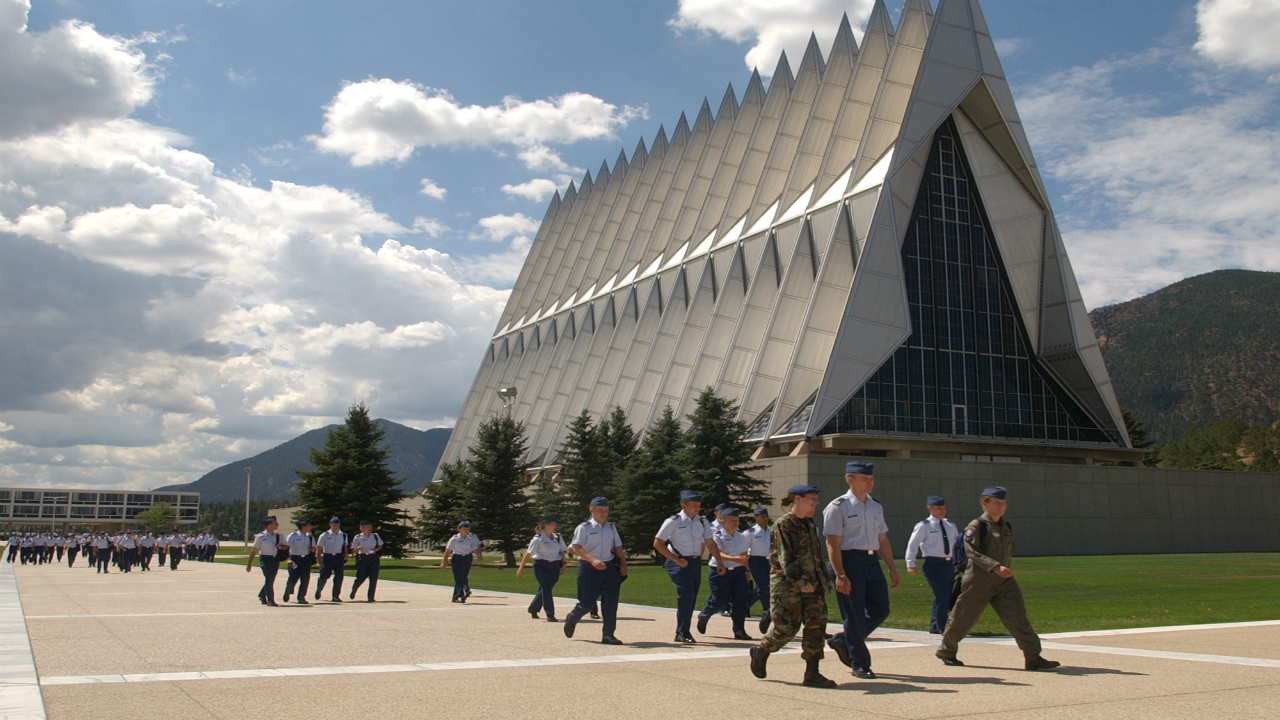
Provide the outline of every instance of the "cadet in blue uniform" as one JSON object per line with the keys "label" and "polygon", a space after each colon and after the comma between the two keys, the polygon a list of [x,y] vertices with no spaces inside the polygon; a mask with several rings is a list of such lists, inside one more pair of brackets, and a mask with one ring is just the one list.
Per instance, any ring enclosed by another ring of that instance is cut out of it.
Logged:
{"label": "cadet in blue uniform", "polygon": [[279,567],[279,551],[288,549],[277,531],[278,523],[275,516],[267,516],[263,521],[265,529],[254,538],[246,564],[246,571],[251,573],[254,556],[259,556],[259,565],[264,577],[264,584],[258,595],[260,602],[265,605],[276,607],[274,592],[274,583]]}
{"label": "cadet in blue uniform", "polygon": [[547,622],[557,622],[554,605],[553,590],[565,568],[564,556],[568,546],[556,531],[558,522],[558,517],[549,515],[540,518],[535,528],[535,534],[520,562],[516,574],[518,578],[522,578],[526,563],[532,558],[534,574],[539,588],[527,610],[534,619],[538,619],[538,613],[545,609]]}
{"label": "cadet in blue uniform", "polygon": [[465,520],[460,522],[457,527],[458,532],[446,544],[440,567],[450,566],[454,577],[454,588],[452,602],[464,603],[471,594],[469,586],[469,572],[474,560],[482,560],[481,540],[470,532],[471,523]]}
{"label": "cadet in blue uniform", "polygon": [[846,466],[845,478],[850,491],[832,501],[823,512],[824,530],[830,559],[836,578],[836,597],[845,628],[828,642],[841,661],[850,666],[854,676],[865,679],[875,678],[865,640],[889,615],[889,587],[880,568],[881,559],[889,566],[892,588],[901,583],[888,538],[883,508],[870,494],[874,487],[874,464],[851,460]]}
{"label": "cadet in blue uniform", "polygon": [[658,531],[653,542],[654,549],[665,558],[663,565],[676,588],[677,596],[677,606],[675,642],[689,644],[696,642],[691,633],[691,623],[701,582],[701,553],[705,547],[715,556],[720,553],[712,539],[714,532],[709,522],[700,515],[702,494],[684,489],[680,494],[680,512],[665,520]]}
{"label": "cadet in blue uniform", "polygon": [[602,644],[622,645],[615,635],[621,581],[627,574],[627,564],[620,537],[615,526],[607,521],[609,506],[608,499],[602,496],[592,499],[589,508],[592,518],[576,527],[570,549],[579,559],[577,582],[578,602],[566,618],[563,629],[566,637],[572,638],[578,622],[598,598],[600,611],[603,617]]}
{"label": "cadet in blue uniform", "polygon": [[704,634],[710,617],[723,609],[730,608],[733,627],[733,635],[736,640],[754,640],[745,632],[745,618],[749,607],[747,573],[748,552],[750,547],[750,539],[739,531],[740,511],[736,508],[730,507],[721,511],[719,519],[722,527],[713,534],[713,541],[718,550],[711,559],[708,574],[710,593],[697,620],[698,633]]}
{"label": "cadet in blue uniform", "polygon": [[759,507],[753,510],[755,525],[742,533],[750,539],[748,569],[755,586],[755,596],[748,603],[758,600],[761,605],[761,616],[759,627],[761,633],[767,632],[771,622],[770,609],[769,590],[770,576],[769,553],[771,548],[770,519],[767,508]]}
{"label": "cadet in blue uniform", "polygon": [[315,544],[315,552],[321,568],[318,579],[314,599],[320,600],[322,591],[329,577],[333,575],[332,602],[343,602],[340,597],[344,576],[344,570],[348,549],[348,539],[346,533],[341,530],[339,516],[332,516],[329,522],[329,529],[320,535]]}
{"label": "cadet in blue uniform", "polygon": [[301,519],[296,524],[298,529],[287,537],[285,543],[288,547],[289,558],[288,575],[283,601],[287,603],[297,586],[297,603],[305,605],[309,604],[306,599],[314,556],[312,544],[311,525],[308,519]]}
{"label": "cadet in blue uniform", "polygon": [[380,567],[380,551],[384,545],[379,535],[372,532],[371,523],[367,520],[360,520],[360,533],[351,539],[350,547],[352,553],[356,555],[356,573],[352,588],[349,595],[349,599],[354,599],[356,593],[362,584],[368,579],[369,584],[366,601],[370,603],[375,602],[375,595]]}
{"label": "cadet in blue uniform", "polygon": [[954,580],[959,533],[954,523],[946,519],[945,501],[940,495],[930,495],[925,502],[930,517],[916,524],[907,543],[906,556],[907,573],[916,575],[917,555],[924,555],[923,573],[932,591],[934,599],[931,612],[930,633],[941,634],[945,629],[950,606],[950,598]]}

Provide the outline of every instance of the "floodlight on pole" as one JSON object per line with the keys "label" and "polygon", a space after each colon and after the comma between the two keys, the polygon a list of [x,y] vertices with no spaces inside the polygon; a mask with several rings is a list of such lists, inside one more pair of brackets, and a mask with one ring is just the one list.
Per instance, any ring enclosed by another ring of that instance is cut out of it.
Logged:
{"label": "floodlight on pole", "polygon": [[250,498],[251,476],[251,467],[246,467],[244,470],[246,477],[246,501],[244,527],[244,542],[246,549],[248,545],[250,522]]}
{"label": "floodlight on pole", "polygon": [[505,411],[509,418],[511,414],[511,410],[517,396],[517,388],[513,386],[498,389],[497,393],[502,402]]}

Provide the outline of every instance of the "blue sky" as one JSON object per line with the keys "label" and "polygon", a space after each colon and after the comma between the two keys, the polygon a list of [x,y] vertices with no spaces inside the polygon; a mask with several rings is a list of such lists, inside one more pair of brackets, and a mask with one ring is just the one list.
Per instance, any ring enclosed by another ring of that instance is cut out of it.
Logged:
{"label": "blue sky", "polygon": [[[368,401],[375,414],[422,428],[451,424],[551,192],[628,150],[709,98],[714,109],[729,82],[741,96],[753,63],[767,74],[784,48],[796,61],[811,30],[827,48],[843,11],[859,29],[871,10],[870,0],[672,0],[668,2],[188,2],[0,0],[0,364],[0,484],[123,484],[140,488],[182,481],[336,419],[352,401]],[[1276,98],[1280,72],[1280,0],[985,0],[982,5],[1010,79],[1089,306],[1130,299],[1184,277],[1227,266],[1280,270],[1276,233],[1280,176]]]}

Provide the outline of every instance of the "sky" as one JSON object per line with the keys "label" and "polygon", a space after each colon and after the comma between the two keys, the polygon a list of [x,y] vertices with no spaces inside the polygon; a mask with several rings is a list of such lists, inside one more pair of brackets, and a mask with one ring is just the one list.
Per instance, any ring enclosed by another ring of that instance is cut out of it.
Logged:
{"label": "sky", "polygon": [[[149,488],[184,481],[341,418],[352,403],[366,402],[374,415],[422,429],[451,426],[551,196],[690,114],[708,97],[714,109],[730,82],[740,98],[752,68],[771,73],[780,51],[797,61],[811,32],[828,49],[844,12],[860,37],[872,0],[646,0],[642,2],[302,2],[298,0],[62,0],[0,0],[0,485]],[[1131,299],[1188,276],[1223,268],[1280,270],[1280,42],[1280,0],[982,0],[1086,300],[1091,308]],[[903,0],[888,1],[895,21]]]}

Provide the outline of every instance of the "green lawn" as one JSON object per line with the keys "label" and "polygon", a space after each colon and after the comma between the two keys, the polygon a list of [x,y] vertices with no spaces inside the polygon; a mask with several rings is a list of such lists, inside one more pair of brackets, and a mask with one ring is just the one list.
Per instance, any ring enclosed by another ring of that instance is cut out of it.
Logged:
{"label": "green lawn", "polygon": [[[1101,629],[1280,619],[1280,554],[1274,553],[1045,557],[1017,558],[1013,568],[1024,591],[1031,621],[1043,633]],[[927,630],[931,594],[922,576],[904,575],[902,586],[890,591],[892,612],[885,624],[892,628]],[[622,587],[622,602],[674,608],[675,590],[661,567],[644,564],[632,566],[630,578]],[[452,573],[424,560],[383,560],[380,577],[384,579],[452,586]],[[514,570],[487,565],[473,569],[470,582],[475,589],[531,594],[537,590],[531,569],[519,580]],[[556,587],[556,597],[570,598],[575,594],[575,568],[571,567]],[[990,609],[974,632],[1005,634]],[[833,598],[828,600],[833,618],[839,621]],[[708,589],[704,578],[701,602]]]}

